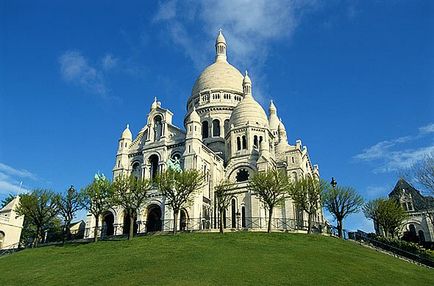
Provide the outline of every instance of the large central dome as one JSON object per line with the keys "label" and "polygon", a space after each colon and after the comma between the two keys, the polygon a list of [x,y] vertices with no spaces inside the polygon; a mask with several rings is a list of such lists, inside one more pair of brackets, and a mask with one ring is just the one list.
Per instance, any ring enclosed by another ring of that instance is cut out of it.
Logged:
{"label": "large central dome", "polygon": [[227,62],[226,47],[227,49],[226,41],[221,31],[220,31],[216,39],[215,47],[216,49],[216,55],[215,62],[206,68],[197,79],[192,90],[192,97],[196,96],[199,93],[206,90],[220,90],[242,94],[243,90],[242,88],[243,76],[236,68]]}
{"label": "large central dome", "polygon": [[198,78],[195,83],[192,90],[192,96],[204,90],[219,89],[238,92],[238,93],[242,93],[242,87],[243,77],[240,71],[226,61],[217,61],[205,69]]}

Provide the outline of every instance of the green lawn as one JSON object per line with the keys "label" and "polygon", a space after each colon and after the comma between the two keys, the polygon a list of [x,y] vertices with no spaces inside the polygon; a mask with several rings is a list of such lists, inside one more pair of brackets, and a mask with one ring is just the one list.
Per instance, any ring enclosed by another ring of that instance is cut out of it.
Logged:
{"label": "green lawn", "polygon": [[26,250],[0,258],[0,285],[182,285],[395,285],[434,285],[434,271],[371,250],[352,242],[314,235],[274,233],[227,233],[223,235],[216,233],[196,233],[190,234],[139,237],[131,241],[102,241],[88,244],[46,247]]}

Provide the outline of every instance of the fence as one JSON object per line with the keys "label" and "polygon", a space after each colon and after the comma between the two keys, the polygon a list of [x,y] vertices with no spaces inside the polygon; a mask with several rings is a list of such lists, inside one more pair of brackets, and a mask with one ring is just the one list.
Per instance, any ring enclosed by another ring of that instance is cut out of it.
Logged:
{"label": "fence", "polygon": [[355,233],[355,240],[362,242],[367,242],[378,248],[391,252],[395,254],[409,259],[428,266],[433,267],[434,267],[434,261],[430,259],[429,258],[418,254],[412,253],[407,251],[388,244],[377,240],[368,236],[368,234],[360,230]]}
{"label": "fence", "polygon": [[[232,217],[227,216],[223,220],[223,228],[230,230],[267,230],[268,226],[268,218],[262,217],[240,217],[242,216]],[[184,219],[180,219],[177,224],[177,231],[205,231],[215,229],[215,230],[219,229],[220,223],[218,218],[213,219],[197,218],[188,218]],[[161,231],[168,232],[173,231],[174,225],[174,219],[165,219],[149,222],[139,221],[136,223],[134,233],[138,234],[153,233],[151,232]],[[308,227],[308,221],[285,218],[272,218],[271,223],[271,230],[288,231],[307,231]],[[113,236],[128,234],[129,226],[125,226],[120,224],[115,224],[111,226],[104,225],[98,228],[98,236],[103,238]],[[325,232],[330,233],[329,227],[323,223],[313,222],[311,228],[313,233],[321,233]],[[85,237],[93,237],[94,228],[87,227],[85,231]]]}

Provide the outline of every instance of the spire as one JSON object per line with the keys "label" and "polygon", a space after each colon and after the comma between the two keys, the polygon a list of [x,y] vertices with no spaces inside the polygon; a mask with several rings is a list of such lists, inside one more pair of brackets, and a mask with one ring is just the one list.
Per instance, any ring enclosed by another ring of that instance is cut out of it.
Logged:
{"label": "spire", "polygon": [[154,100],[151,106],[151,109],[156,109],[158,106],[157,98],[155,97],[154,96]]}
{"label": "spire", "polygon": [[269,111],[270,115],[273,114],[277,114],[277,109],[272,99],[270,102]]}
{"label": "spire", "polygon": [[227,46],[226,41],[224,35],[223,37],[222,29],[220,29],[216,39],[215,47],[216,49],[216,62],[218,61],[222,61],[226,62],[227,61],[226,48]]}
{"label": "spire", "polygon": [[132,134],[129,128],[129,124],[127,124],[125,129],[122,134],[121,139],[127,139],[132,140]]}
{"label": "spire", "polygon": [[247,71],[246,69],[245,74],[243,81],[243,91],[245,95],[245,97],[248,96],[252,97],[251,96],[252,93],[251,86],[252,83]]}

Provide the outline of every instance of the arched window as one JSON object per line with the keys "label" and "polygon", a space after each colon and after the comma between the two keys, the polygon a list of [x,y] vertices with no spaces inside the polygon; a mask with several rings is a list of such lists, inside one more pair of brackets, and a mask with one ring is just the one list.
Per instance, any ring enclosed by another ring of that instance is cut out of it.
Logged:
{"label": "arched window", "polygon": [[162,119],[160,115],[158,115],[154,117],[154,139],[155,141],[159,141],[162,135]]}
{"label": "arched window", "polygon": [[224,135],[226,135],[229,131],[230,130],[229,119],[226,119],[224,122]]}
{"label": "arched window", "polygon": [[247,145],[246,136],[243,135],[242,138],[242,149],[247,149]]}
{"label": "arched window", "polygon": [[239,170],[236,175],[236,181],[239,182],[243,182],[248,180],[249,178],[249,172],[245,169],[239,169]]}
{"label": "arched window", "polygon": [[154,154],[149,157],[150,170],[150,176],[153,180],[155,178],[158,173],[158,167],[159,160],[158,156]]}
{"label": "arched window", "polygon": [[237,149],[238,151],[241,150],[241,142],[240,137],[237,137]]}
{"label": "arched window", "polygon": [[294,181],[297,182],[298,178],[297,173],[296,172],[292,172],[292,176]]}
{"label": "arched window", "polygon": [[207,121],[203,121],[202,124],[202,138],[208,138],[209,136],[208,132],[209,132],[208,122]]}
{"label": "arched window", "polygon": [[231,216],[232,228],[236,228],[236,200],[234,199],[232,199],[231,206]]}
{"label": "arched window", "polygon": [[253,141],[254,148],[258,148],[258,136],[256,135],[254,135],[254,143]]}
{"label": "arched window", "polygon": [[2,231],[0,231],[0,248],[1,250],[2,246],[5,236],[5,233]]}
{"label": "arched window", "polygon": [[132,175],[136,177],[136,178],[140,178],[141,176],[141,171],[140,164],[139,162],[135,162],[134,164],[133,162],[132,169]]}
{"label": "arched window", "polygon": [[213,136],[216,137],[220,136],[220,121],[218,119],[214,119],[212,122],[212,124]]}
{"label": "arched window", "polygon": [[146,129],[143,136],[143,140],[146,141],[148,138],[148,130]]}

